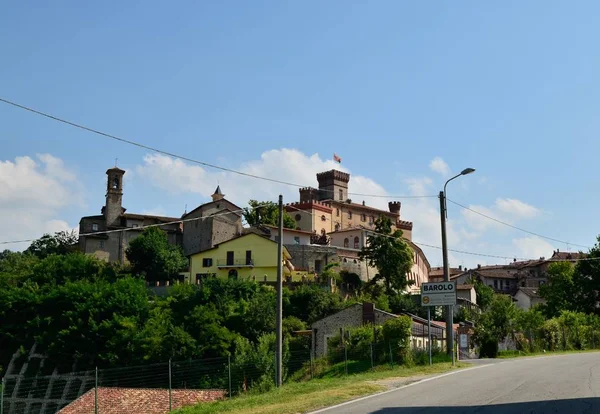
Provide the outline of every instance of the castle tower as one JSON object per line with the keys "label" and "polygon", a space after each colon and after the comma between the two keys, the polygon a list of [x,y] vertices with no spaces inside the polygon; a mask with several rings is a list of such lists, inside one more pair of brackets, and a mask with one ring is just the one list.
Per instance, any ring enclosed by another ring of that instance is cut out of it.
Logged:
{"label": "castle tower", "polygon": [[123,211],[122,207],[123,187],[123,178],[125,171],[115,167],[106,171],[107,177],[107,185],[106,202],[104,212],[107,227],[108,226],[116,226],[120,225],[119,220]]}
{"label": "castle tower", "polygon": [[338,201],[346,201],[348,198],[348,185],[350,178],[350,174],[336,170],[332,170],[316,174],[319,185],[320,195],[320,200],[325,200],[330,199]]}
{"label": "castle tower", "polygon": [[388,203],[389,211],[392,213],[400,215],[401,203],[402,202],[396,201],[392,201]]}
{"label": "castle tower", "polygon": [[218,185],[215,191],[212,195],[211,197],[212,197],[213,202],[216,201],[222,200],[225,196],[222,192],[219,185]]}

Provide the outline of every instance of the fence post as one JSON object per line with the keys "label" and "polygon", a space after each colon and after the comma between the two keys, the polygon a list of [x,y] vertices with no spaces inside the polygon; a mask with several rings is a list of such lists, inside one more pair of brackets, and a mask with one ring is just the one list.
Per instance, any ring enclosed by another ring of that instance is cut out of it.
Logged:
{"label": "fence post", "polygon": [[391,368],[393,368],[394,364],[393,366],[393,361],[392,346],[390,341],[389,343],[389,348],[390,360]]}
{"label": "fence post", "polygon": [[4,412],[4,408],[3,410],[4,404],[4,397],[5,383],[5,379],[3,376],[2,381],[0,387],[1,387],[0,394],[0,414],[3,414]]}
{"label": "fence post", "polygon": [[173,359],[169,358],[168,366],[169,378],[169,412],[173,411],[172,410],[172,360]]}
{"label": "fence post", "polygon": [[231,357],[232,356],[228,355],[228,379],[229,389],[228,387],[229,392],[228,397],[231,398],[232,390],[232,386],[231,367]]}
{"label": "fence post", "polygon": [[313,352],[311,349],[310,354],[310,371],[311,379],[315,378],[314,377],[313,357]]}
{"label": "fence post", "polygon": [[95,372],[95,379],[94,404],[95,414],[98,414],[98,369],[96,365]]}
{"label": "fence post", "polygon": [[348,374],[347,355],[347,348],[344,342],[344,354],[345,360],[344,358],[345,364],[345,372],[346,376]]}
{"label": "fence post", "polygon": [[370,346],[370,352],[371,366],[373,372],[374,370],[374,362],[373,347],[373,343],[371,343]]}

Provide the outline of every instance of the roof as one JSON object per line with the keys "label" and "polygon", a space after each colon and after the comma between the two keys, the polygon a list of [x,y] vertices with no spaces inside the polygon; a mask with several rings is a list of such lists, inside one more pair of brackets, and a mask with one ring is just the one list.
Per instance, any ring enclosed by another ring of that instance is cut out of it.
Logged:
{"label": "roof", "polygon": [[524,287],[520,287],[519,290],[529,297],[532,298],[541,298],[541,296],[539,294],[539,288]]}
{"label": "roof", "polygon": [[91,216],[87,216],[81,217],[80,222],[84,220],[84,219],[97,220],[103,220],[105,219],[104,215],[95,215]]}
{"label": "roof", "polygon": [[107,170],[106,173],[107,174],[112,171],[117,172],[124,174],[126,173],[126,171],[119,168],[115,166]]}
{"label": "roof", "polygon": [[557,250],[553,254],[551,258],[551,259],[556,260],[574,260],[586,257],[587,255],[583,253],[579,252],[561,252]]}
{"label": "roof", "polygon": [[[443,277],[444,273],[443,267],[432,267],[429,274],[430,277]],[[463,269],[461,268],[449,268],[450,277],[451,276],[463,273]]]}
{"label": "roof", "polygon": [[474,288],[474,285],[472,284],[465,284],[461,285],[457,285],[456,289],[459,290],[470,290]]}
{"label": "roof", "polygon": [[171,222],[180,222],[181,220],[180,218],[176,217],[157,216],[153,215],[149,215],[129,213],[126,213],[121,216],[127,219],[135,219],[139,220],[150,219],[166,223]]}
{"label": "roof", "polygon": [[431,268],[430,264],[426,256],[420,247],[411,241],[412,240],[405,239],[405,240],[413,250],[420,254],[420,255],[424,260],[429,271]]}
{"label": "roof", "polygon": [[243,209],[228,200],[224,198],[222,199],[208,202],[200,205],[194,209],[187,213],[183,214],[182,218],[183,218],[191,214],[204,207],[208,206],[212,204],[226,202],[230,204],[234,207],[236,211],[231,211],[235,214],[242,216],[242,212],[239,212]]}
{"label": "roof", "polygon": [[[202,254],[209,251],[217,249],[222,245],[241,238],[254,235],[262,238],[267,241],[272,243],[277,244],[277,242],[271,239],[265,234],[258,229],[253,227],[245,229],[243,233],[214,245],[212,248],[189,254],[186,256],[193,256],[198,254]],[[286,247],[284,245],[283,249],[284,253],[284,257],[291,257]]]}
{"label": "roof", "polygon": [[222,191],[221,190],[219,185],[218,185],[213,195],[223,195]]}
{"label": "roof", "polygon": [[330,234],[335,234],[339,233],[350,232],[359,230],[370,231],[375,231],[372,229],[368,228],[361,225],[357,225],[359,226],[355,226],[347,228],[337,230],[327,233]]}
{"label": "roof", "polygon": [[[315,234],[315,233],[307,231],[294,229],[286,228],[284,226],[283,232],[291,232],[304,234],[313,236],[311,235]],[[268,225],[262,225],[267,228],[277,230],[278,232],[279,228],[276,226]]]}
{"label": "roof", "polygon": [[[141,413],[148,414],[165,414],[169,412],[169,389],[164,389],[97,387],[98,410],[103,414]],[[205,390],[183,389],[173,389],[171,393],[172,401],[172,408],[176,409],[200,403],[224,399],[226,393],[225,390]],[[57,414],[70,414],[93,413],[95,405],[95,389],[93,388],[60,410]]]}

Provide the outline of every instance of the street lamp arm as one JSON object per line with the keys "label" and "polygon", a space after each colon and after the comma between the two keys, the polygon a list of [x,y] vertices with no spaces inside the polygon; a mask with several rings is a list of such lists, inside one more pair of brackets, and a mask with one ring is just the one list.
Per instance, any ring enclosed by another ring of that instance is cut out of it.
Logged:
{"label": "street lamp arm", "polygon": [[462,175],[464,174],[462,173],[460,173],[451,178],[446,181],[446,184],[445,182],[443,189],[444,187],[444,196],[446,193],[446,187],[449,182],[461,176]]}

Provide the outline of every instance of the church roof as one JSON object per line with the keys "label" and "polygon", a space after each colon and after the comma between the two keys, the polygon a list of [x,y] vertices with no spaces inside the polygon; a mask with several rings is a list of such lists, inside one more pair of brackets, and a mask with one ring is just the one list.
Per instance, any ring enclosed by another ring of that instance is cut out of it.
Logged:
{"label": "church roof", "polygon": [[214,194],[219,195],[223,195],[223,194],[221,190],[219,185],[218,185],[214,193]]}

